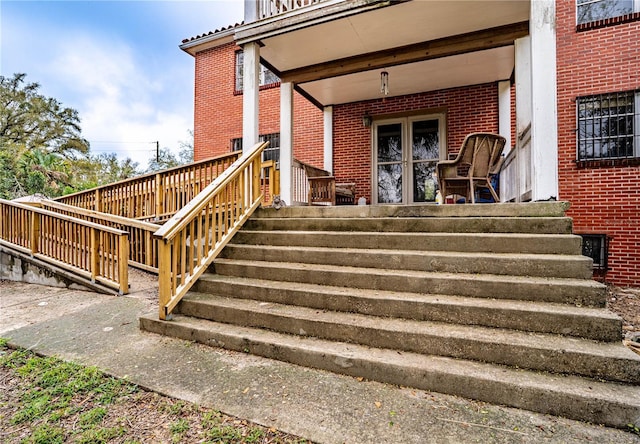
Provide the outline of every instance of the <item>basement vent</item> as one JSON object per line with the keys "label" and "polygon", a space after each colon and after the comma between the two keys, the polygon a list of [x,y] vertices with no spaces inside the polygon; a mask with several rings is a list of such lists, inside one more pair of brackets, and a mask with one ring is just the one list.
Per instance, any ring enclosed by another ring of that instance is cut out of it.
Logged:
{"label": "basement vent", "polygon": [[608,267],[608,240],[606,234],[582,234],[582,254],[593,259],[593,269],[605,271]]}

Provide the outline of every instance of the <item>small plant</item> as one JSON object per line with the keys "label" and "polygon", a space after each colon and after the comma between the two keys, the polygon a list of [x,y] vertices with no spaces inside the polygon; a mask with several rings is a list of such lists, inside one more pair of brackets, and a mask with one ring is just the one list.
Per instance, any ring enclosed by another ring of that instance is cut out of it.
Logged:
{"label": "small plant", "polygon": [[31,436],[27,439],[21,442],[32,444],[61,444],[65,441],[65,437],[64,430],[58,427],[54,427],[48,424],[43,424],[35,428]]}
{"label": "small plant", "polygon": [[637,435],[640,435],[640,426],[632,424],[627,424],[627,427],[631,433],[633,433]]}
{"label": "small plant", "polygon": [[107,414],[107,410],[103,407],[96,407],[80,415],[78,423],[82,429],[86,429],[101,423]]}
{"label": "small plant", "polygon": [[172,435],[173,442],[180,442],[183,434],[188,431],[190,427],[189,422],[185,419],[181,419],[171,424],[169,428]]}

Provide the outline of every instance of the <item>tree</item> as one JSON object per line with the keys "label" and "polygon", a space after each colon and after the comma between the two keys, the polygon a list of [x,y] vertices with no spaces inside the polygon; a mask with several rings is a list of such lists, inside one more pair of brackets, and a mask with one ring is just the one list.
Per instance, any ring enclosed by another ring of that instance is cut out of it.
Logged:
{"label": "tree", "polygon": [[103,153],[94,157],[90,155],[83,159],[74,162],[74,175],[73,179],[74,187],[78,190],[83,190],[123,180],[140,175],[139,164],[133,161],[129,158],[119,161],[115,153]]}
{"label": "tree", "polygon": [[43,96],[38,91],[40,86],[36,83],[25,83],[26,74],[16,74],[11,78],[0,76],[0,145],[4,148],[11,148],[20,152],[37,149],[60,155],[67,159],[76,159],[79,155],[86,154],[89,150],[89,142],[81,137],[80,120],[77,111],[71,108],[63,107],[56,99]]}
{"label": "tree", "polygon": [[193,130],[189,130],[189,140],[185,141],[180,141],[179,144],[180,149],[178,155],[178,159],[181,164],[193,163],[194,157],[194,134]]}
{"label": "tree", "polygon": [[89,150],[89,143],[81,137],[80,120],[76,110],[62,106],[56,99],[43,96],[38,91],[40,86],[36,83],[25,83],[26,74],[14,74],[13,77],[0,77],[0,198],[12,198],[27,194],[40,193],[53,197],[72,190],[70,172],[72,162],[86,157]]}
{"label": "tree", "polygon": [[150,160],[146,173],[154,172],[178,166],[182,164],[171,151],[167,148],[160,148],[157,156]]}

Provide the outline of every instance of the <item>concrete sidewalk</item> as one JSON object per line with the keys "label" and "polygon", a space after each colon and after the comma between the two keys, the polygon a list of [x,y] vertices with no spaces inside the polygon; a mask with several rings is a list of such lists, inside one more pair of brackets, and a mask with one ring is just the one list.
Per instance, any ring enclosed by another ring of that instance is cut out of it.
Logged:
{"label": "concrete sidewalk", "polygon": [[624,431],[586,424],[580,422],[433,393],[372,382],[296,366],[280,362],[141,332],[138,327],[138,316],[156,311],[154,298],[155,288],[152,280],[138,286],[129,297],[106,296],[87,291],[48,287],[4,281],[0,283],[0,337],[8,338],[10,344],[86,365],[94,365],[115,376],[123,377],[147,389],[216,409],[226,413],[318,442],[335,443],[532,443],[544,442],[581,443],[640,443],[640,437]]}

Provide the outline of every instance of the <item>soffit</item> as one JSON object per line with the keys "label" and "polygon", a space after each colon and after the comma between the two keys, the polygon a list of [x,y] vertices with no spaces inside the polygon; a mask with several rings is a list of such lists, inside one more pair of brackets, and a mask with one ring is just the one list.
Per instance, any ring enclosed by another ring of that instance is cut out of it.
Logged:
{"label": "soffit", "polygon": [[[514,66],[514,46],[496,48],[426,61],[389,67],[385,69],[389,74],[389,97],[485,83],[510,79]],[[373,70],[300,84],[297,86],[323,106],[383,98],[384,96],[380,91],[380,70]]]}
{"label": "soffit", "polygon": [[259,38],[261,45],[261,57],[278,72],[282,72],[307,66],[355,56],[424,42],[525,21],[529,18],[530,0],[489,1],[485,0],[457,1],[435,1],[413,0],[371,10],[363,13],[326,21],[316,24],[312,23],[289,30],[285,25],[275,33],[271,32],[268,37]]}

